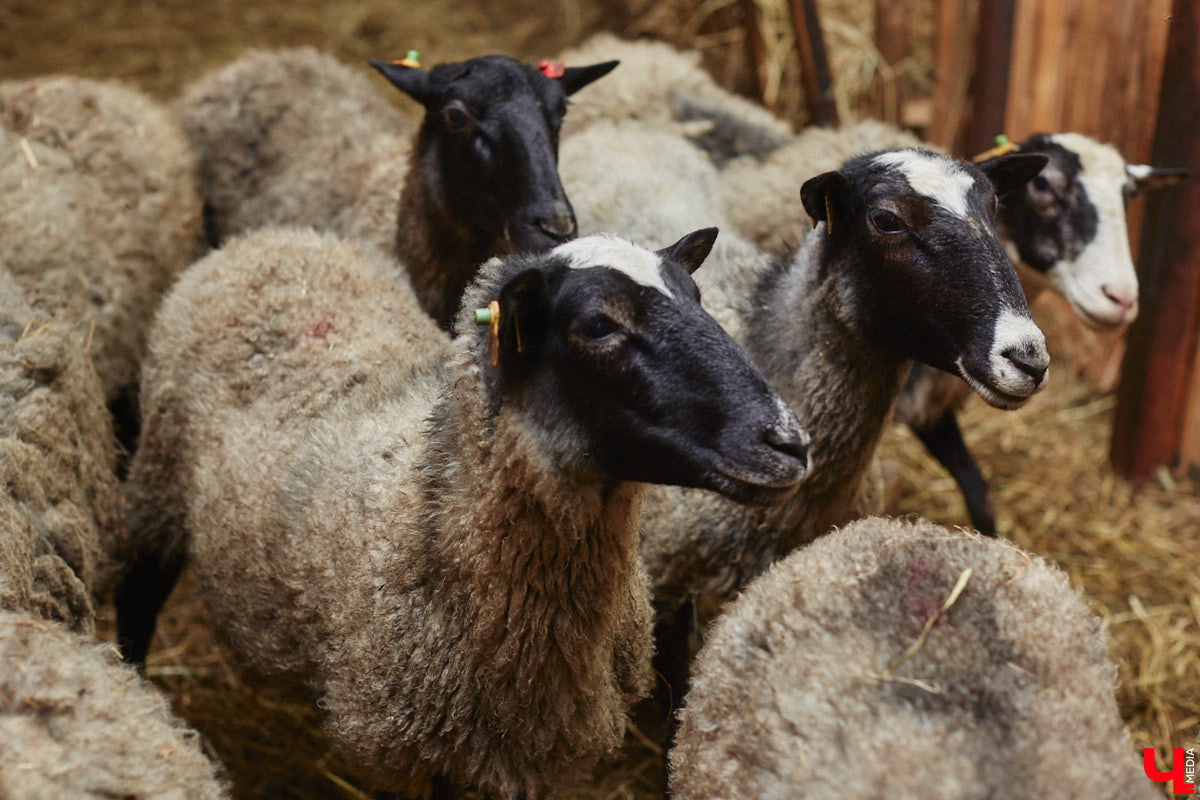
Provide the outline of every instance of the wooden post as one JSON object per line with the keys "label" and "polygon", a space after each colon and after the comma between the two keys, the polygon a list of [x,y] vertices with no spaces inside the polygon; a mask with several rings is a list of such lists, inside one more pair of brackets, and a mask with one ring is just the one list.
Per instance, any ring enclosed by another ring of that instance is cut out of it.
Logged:
{"label": "wooden post", "polygon": [[903,0],[875,0],[875,44],[884,65],[880,73],[876,75],[873,90],[874,117],[895,124],[900,124],[903,101],[903,83],[901,74],[895,69],[903,63],[907,52],[907,14]]}
{"label": "wooden post", "polygon": [[815,0],[788,0],[802,62],[803,79],[809,104],[812,122],[818,125],[837,126],[838,114],[832,95],[833,82]]}
{"label": "wooden post", "polygon": [[767,102],[766,93],[766,48],[762,33],[758,6],[755,0],[739,0],[738,4],[743,14],[745,31],[747,53],[750,61],[756,99],[771,110],[775,111],[774,105]]}
{"label": "wooden post", "polygon": [[996,134],[1004,132],[1015,12],[1015,0],[980,0],[976,45],[976,66],[972,94],[972,110],[964,143],[966,152],[977,153],[992,147]]}
{"label": "wooden post", "polygon": [[1139,256],[1142,314],[1130,331],[1114,422],[1111,459],[1117,470],[1131,478],[1144,478],[1160,465],[1177,466],[1184,441],[1196,441],[1195,431],[1184,430],[1188,420],[1197,420],[1195,410],[1200,400],[1194,389],[1200,338],[1200,136],[1200,54],[1194,44],[1200,40],[1200,6],[1192,0],[1174,0],[1171,18],[1152,155],[1154,163],[1190,168],[1192,176],[1175,188],[1148,196]]}
{"label": "wooden post", "polygon": [[928,141],[951,152],[961,151],[956,145],[967,105],[967,98],[974,62],[972,0],[940,0],[937,27],[933,100],[933,119],[927,135]]}

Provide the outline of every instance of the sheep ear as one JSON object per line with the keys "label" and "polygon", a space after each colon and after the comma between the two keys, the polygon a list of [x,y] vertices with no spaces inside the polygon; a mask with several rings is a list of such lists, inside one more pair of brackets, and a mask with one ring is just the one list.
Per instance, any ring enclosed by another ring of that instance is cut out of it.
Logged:
{"label": "sheep ear", "polygon": [[690,273],[694,273],[701,265],[712,249],[718,234],[718,230],[715,226],[698,230],[685,235],[675,243],[655,252],[661,259],[680,264]]}
{"label": "sheep ear", "polygon": [[1181,168],[1163,168],[1137,164],[1126,164],[1127,184],[1130,188],[1129,195],[1136,195],[1145,192],[1168,188],[1177,184],[1188,176],[1188,170]]}
{"label": "sheep ear", "polygon": [[616,60],[580,67],[569,67],[565,68],[562,75],[558,80],[563,91],[568,96],[607,74],[620,63]]}
{"label": "sheep ear", "polygon": [[982,161],[976,165],[989,179],[993,185],[998,196],[1004,197],[1022,189],[1031,180],[1043,170],[1048,162],[1048,157],[1041,153],[1028,153],[1016,152]]}
{"label": "sheep ear", "polygon": [[395,87],[423,105],[428,106],[440,96],[435,88],[428,72],[418,67],[411,67],[396,63],[383,63],[373,59],[368,62],[379,71]]}
{"label": "sheep ear", "polygon": [[827,224],[827,231],[831,234],[839,222],[845,222],[849,217],[851,210],[852,186],[848,177],[840,171],[831,171],[816,176],[804,182],[800,191],[802,203],[815,225],[824,220]]}
{"label": "sheep ear", "polygon": [[531,268],[519,273],[505,283],[500,292],[498,300],[500,311],[499,336],[499,366],[510,379],[523,373],[534,360],[544,339],[547,322],[548,291],[544,274],[539,268]]}

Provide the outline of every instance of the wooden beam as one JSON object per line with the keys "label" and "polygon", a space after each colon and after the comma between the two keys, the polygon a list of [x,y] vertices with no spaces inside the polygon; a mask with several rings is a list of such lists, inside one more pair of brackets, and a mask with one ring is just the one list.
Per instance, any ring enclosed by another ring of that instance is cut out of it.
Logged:
{"label": "wooden beam", "polygon": [[1200,339],[1200,204],[1200,98],[1200,54],[1194,44],[1200,40],[1200,5],[1191,0],[1175,0],[1172,10],[1152,158],[1155,163],[1190,168],[1191,177],[1175,188],[1150,195],[1139,254],[1142,315],[1131,329],[1114,420],[1111,460],[1120,473],[1132,478],[1145,478],[1161,465],[1177,466],[1183,441],[1191,438],[1183,428],[1189,418],[1188,404],[1199,400],[1189,397]]}
{"label": "wooden beam", "polygon": [[802,77],[808,99],[812,122],[817,125],[834,126],[838,125],[838,114],[833,97],[833,82],[815,0],[788,0],[802,63]]}
{"label": "wooden beam", "polygon": [[1016,0],[980,0],[976,45],[976,64],[972,92],[972,112],[968,122],[965,144],[967,153],[978,153],[993,146],[995,134],[1004,132]]}
{"label": "wooden beam", "polygon": [[899,125],[903,101],[903,77],[899,69],[907,56],[907,10],[905,0],[875,0],[875,45],[883,62],[883,67],[875,77],[872,94],[874,117]]}
{"label": "wooden beam", "polygon": [[756,0],[739,0],[738,4],[744,17],[745,38],[747,53],[750,63],[756,98],[771,110],[776,111],[772,104],[768,104],[766,96],[766,82],[767,58],[766,47],[761,28],[760,14]]}
{"label": "wooden beam", "polygon": [[968,90],[974,66],[973,0],[939,0],[933,97],[933,119],[927,135],[928,141],[951,152],[963,152],[958,142],[966,111]]}

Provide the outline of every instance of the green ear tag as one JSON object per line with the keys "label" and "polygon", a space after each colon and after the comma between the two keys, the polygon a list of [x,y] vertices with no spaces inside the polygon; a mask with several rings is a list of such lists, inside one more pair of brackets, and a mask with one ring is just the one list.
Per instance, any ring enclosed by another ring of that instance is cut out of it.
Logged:
{"label": "green ear tag", "polygon": [[491,321],[491,308],[476,308],[474,314],[474,320],[476,325],[489,325]]}

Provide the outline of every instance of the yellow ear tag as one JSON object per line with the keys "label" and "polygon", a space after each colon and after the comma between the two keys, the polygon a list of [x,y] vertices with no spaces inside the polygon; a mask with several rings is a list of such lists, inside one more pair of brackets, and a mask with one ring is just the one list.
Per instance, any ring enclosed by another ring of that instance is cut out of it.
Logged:
{"label": "yellow ear tag", "polygon": [[974,156],[970,159],[973,163],[977,163],[1013,152],[1019,149],[1017,145],[1009,140],[1005,134],[998,134],[995,138],[996,146]]}
{"label": "yellow ear tag", "polygon": [[399,60],[395,60],[391,63],[398,65],[414,68],[419,68],[420,66],[418,54],[418,51],[414,50],[409,50],[404,58]]}
{"label": "yellow ear tag", "polygon": [[[474,318],[476,325],[489,325],[489,345],[488,349],[489,359],[493,367],[498,366],[499,352],[499,335],[500,307],[497,300],[493,300],[484,308],[476,309]],[[518,332],[518,349],[519,347],[519,330]]]}
{"label": "yellow ear tag", "polygon": [[824,198],[827,217],[827,235],[832,235],[832,209],[829,194],[827,193]]}

